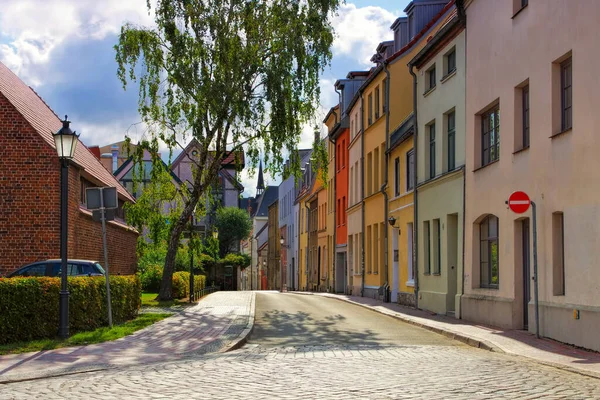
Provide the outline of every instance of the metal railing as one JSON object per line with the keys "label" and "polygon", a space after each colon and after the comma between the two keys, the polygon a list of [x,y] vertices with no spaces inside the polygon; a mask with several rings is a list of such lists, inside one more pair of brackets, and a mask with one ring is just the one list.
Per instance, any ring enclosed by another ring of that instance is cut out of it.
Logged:
{"label": "metal railing", "polygon": [[190,300],[193,301],[197,300],[205,296],[206,295],[213,293],[219,290],[219,286],[210,286],[198,290],[194,290],[194,291],[191,296]]}

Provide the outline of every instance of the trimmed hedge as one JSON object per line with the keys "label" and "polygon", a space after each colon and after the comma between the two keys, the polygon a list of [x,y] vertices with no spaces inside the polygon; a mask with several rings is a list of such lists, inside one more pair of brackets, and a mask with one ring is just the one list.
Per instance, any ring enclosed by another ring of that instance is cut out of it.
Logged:
{"label": "trimmed hedge", "polygon": [[[6,343],[56,337],[58,333],[60,278],[51,277],[0,278],[0,344]],[[106,286],[104,276],[97,277],[68,277],[69,303],[69,325],[70,333],[95,329],[108,324],[106,301]],[[138,276],[110,276],[113,323],[120,323],[135,317],[141,305],[141,283]]]}
{"label": "trimmed hedge", "polygon": [[[189,297],[189,292],[190,276],[189,272],[175,272],[173,275],[173,298],[178,299]],[[194,284],[195,290],[198,290],[204,288],[206,284],[206,277],[203,275],[194,275]]]}

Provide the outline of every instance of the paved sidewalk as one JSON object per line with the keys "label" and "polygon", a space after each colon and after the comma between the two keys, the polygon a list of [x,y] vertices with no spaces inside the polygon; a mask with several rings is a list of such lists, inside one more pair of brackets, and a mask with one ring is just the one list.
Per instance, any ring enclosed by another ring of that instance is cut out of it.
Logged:
{"label": "paved sidewalk", "polygon": [[580,349],[545,338],[539,339],[529,332],[518,330],[504,330],[500,328],[478,325],[462,320],[414,309],[391,303],[385,303],[371,298],[324,293],[298,292],[289,292],[299,294],[308,294],[334,298],[356,304],[393,317],[462,341],[473,346],[481,348],[529,358],[541,363],[599,378],[600,378],[600,353]]}
{"label": "paved sidewalk", "polygon": [[233,349],[239,347],[250,332],[254,322],[255,292],[217,292],[203,298],[198,304],[131,335],[115,341],[86,346],[70,347],[46,351],[0,356],[0,383],[105,369],[113,367],[176,360],[196,355]]}

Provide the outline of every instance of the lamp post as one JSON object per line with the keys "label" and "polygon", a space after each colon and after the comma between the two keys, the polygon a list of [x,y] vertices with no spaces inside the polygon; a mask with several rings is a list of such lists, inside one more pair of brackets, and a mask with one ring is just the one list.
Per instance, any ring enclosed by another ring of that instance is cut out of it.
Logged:
{"label": "lamp post", "polygon": [[[267,263],[265,259],[263,257],[263,274],[267,275],[267,283],[268,281],[269,276],[268,275],[265,271],[266,271],[266,267]],[[259,287],[262,285],[262,279],[261,279]],[[261,277],[257,277],[257,281],[259,278]]]}
{"label": "lamp post", "polygon": [[[280,281],[281,281],[280,291],[283,292],[287,291],[285,285],[286,287],[285,280],[286,274],[284,274],[284,268],[283,264],[281,260],[281,255],[280,258],[280,273],[281,277]],[[283,236],[280,237],[280,242],[281,248],[285,249],[286,248],[290,247],[285,245],[285,240]],[[287,255],[286,257],[286,263],[287,261]]]}
{"label": "lamp post", "polygon": [[70,129],[70,122],[65,114],[65,119],[62,121],[63,125],[60,130],[53,134],[57,153],[61,164],[61,173],[60,177],[61,185],[61,197],[60,245],[61,267],[61,285],[59,307],[59,337],[66,339],[69,335],[69,317],[68,313],[69,301],[69,295],[67,283],[67,243],[68,213],[68,186],[69,162],[74,157],[79,135]]}

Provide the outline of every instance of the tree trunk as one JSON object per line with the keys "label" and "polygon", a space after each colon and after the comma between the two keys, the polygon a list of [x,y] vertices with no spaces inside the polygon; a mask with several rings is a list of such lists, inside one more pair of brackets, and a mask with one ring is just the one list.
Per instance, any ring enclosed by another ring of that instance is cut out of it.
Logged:
{"label": "tree trunk", "polygon": [[180,241],[180,237],[188,222],[199,199],[200,195],[197,194],[192,197],[180,216],[175,223],[170,235],[161,284],[158,296],[158,300],[172,300],[172,281],[174,270],[176,256]]}

